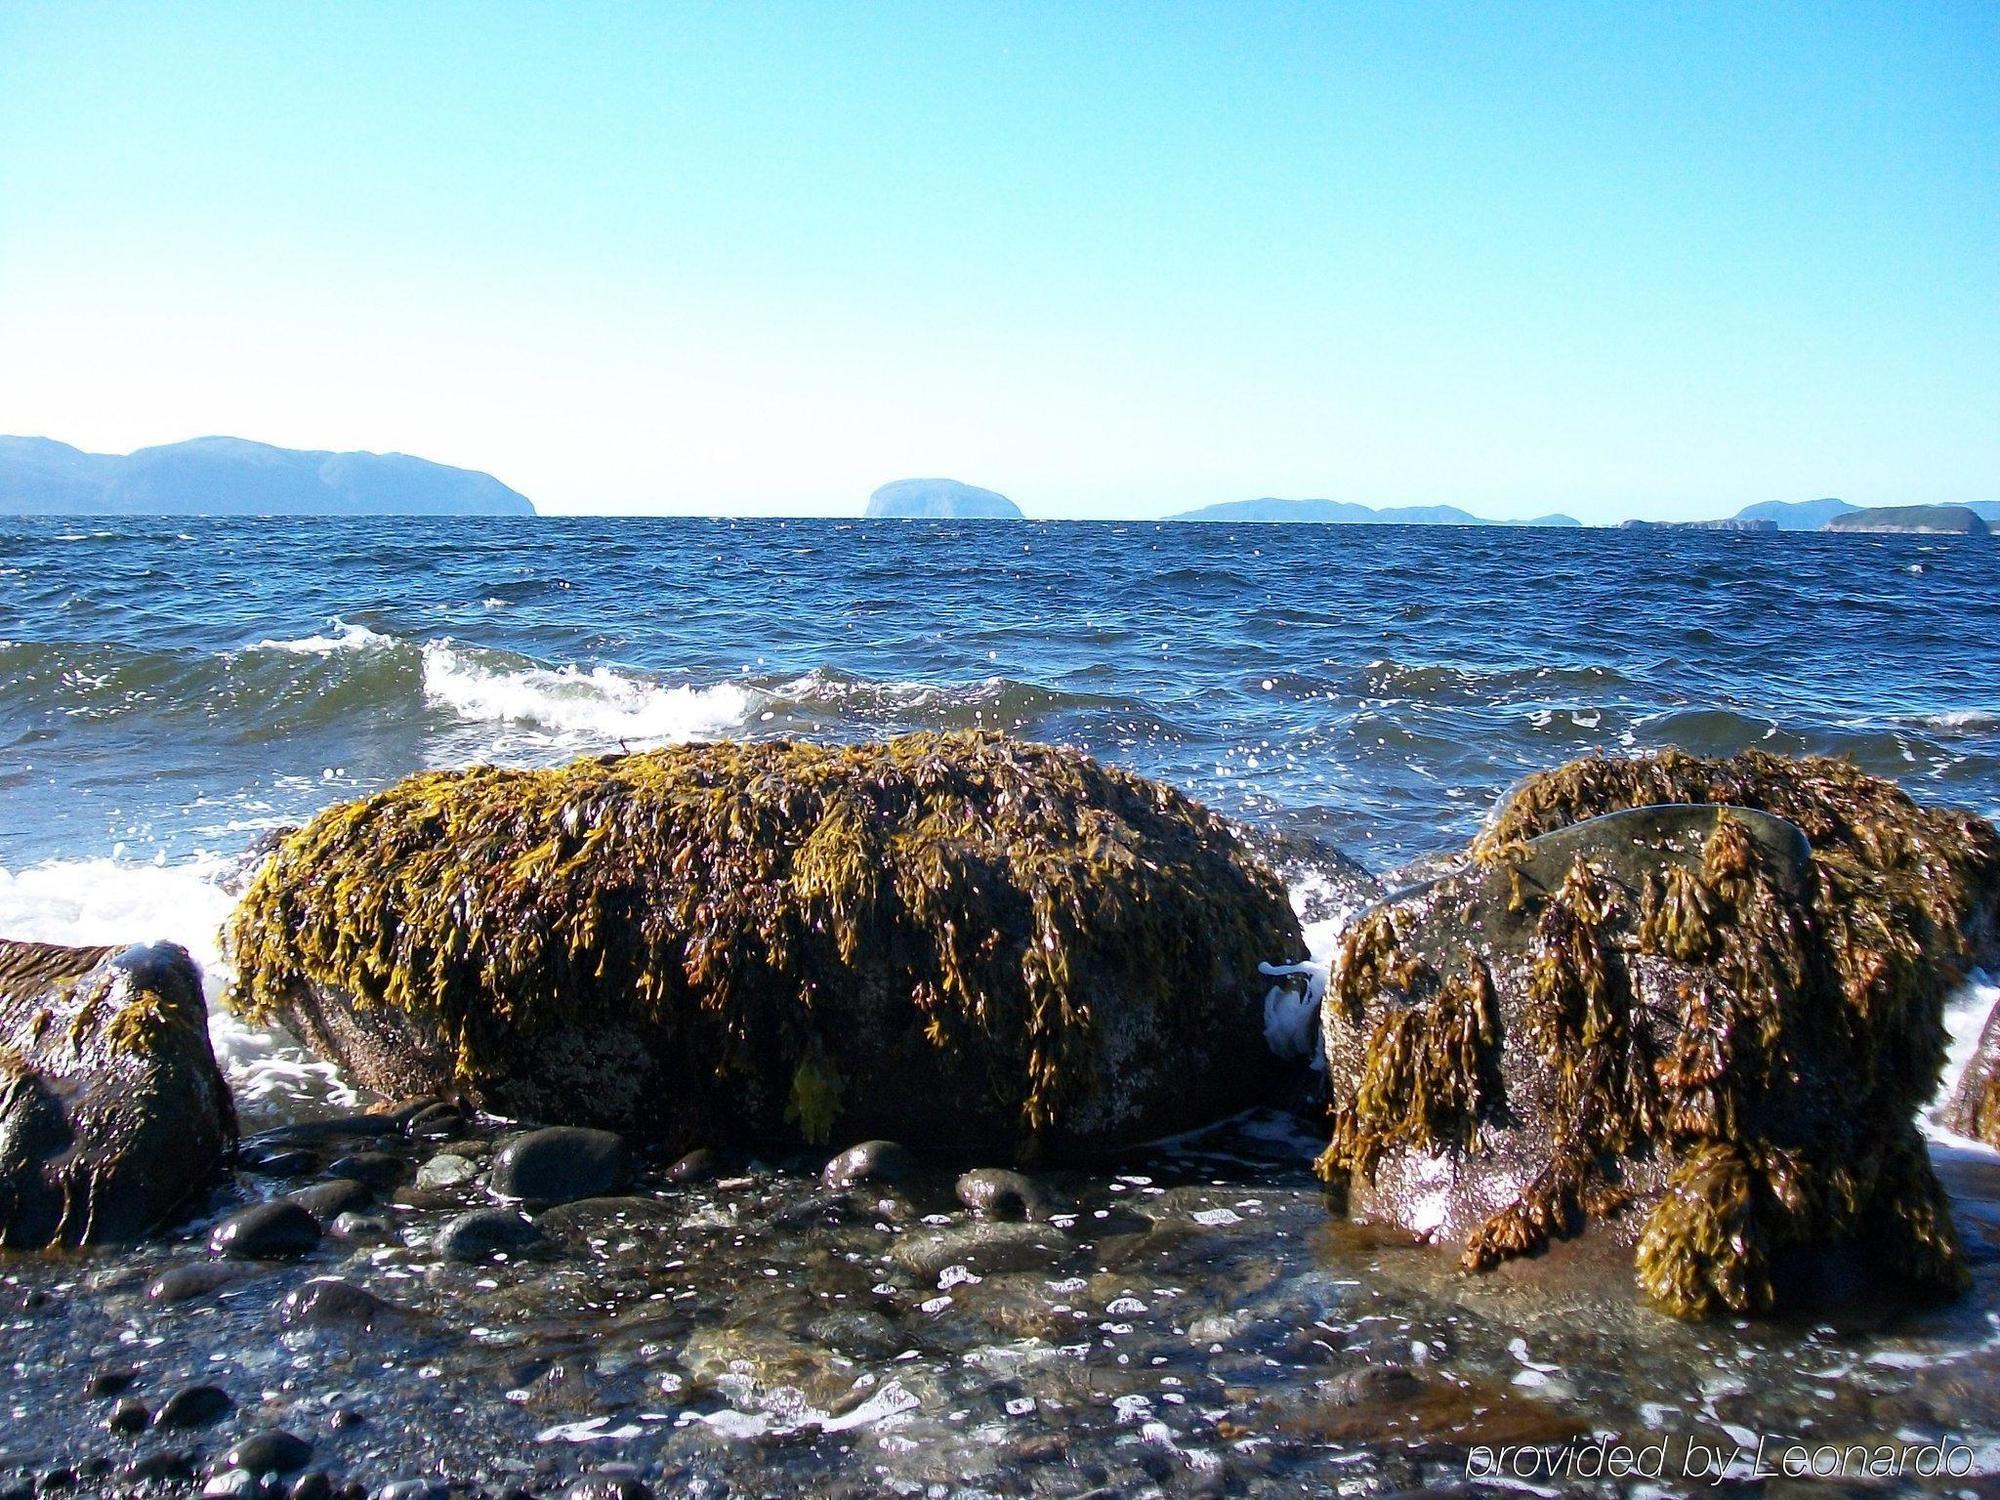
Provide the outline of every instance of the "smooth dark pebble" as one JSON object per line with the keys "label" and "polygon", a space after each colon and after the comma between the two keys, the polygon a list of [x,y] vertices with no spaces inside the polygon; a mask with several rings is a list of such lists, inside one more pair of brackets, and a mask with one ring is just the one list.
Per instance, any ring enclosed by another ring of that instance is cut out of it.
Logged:
{"label": "smooth dark pebble", "polygon": [[400,1314],[401,1310],[369,1291],[337,1278],[317,1278],[289,1291],[279,1305],[280,1320],[287,1325],[311,1325],[344,1324],[367,1327]]}
{"label": "smooth dark pebble", "polygon": [[130,1388],[137,1378],[137,1372],[129,1367],[109,1367],[93,1373],[87,1384],[87,1394],[96,1398],[104,1398],[118,1395]]}
{"label": "smooth dark pebble", "polygon": [[349,1211],[338,1214],[326,1228],[328,1234],[340,1241],[357,1244],[378,1244],[394,1239],[394,1227],[390,1220],[381,1215]]}
{"label": "smooth dark pebble", "polygon": [[821,1173],[824,1187],[837,1190],[849,1188],[865,1182],[894,1184],[906,1180],[914,1168],[914,1160],[907,1148],[893,1141],[871,1140],[847,1148],[829,1161]]}
{"label": "smooth dark pebble", "polygon": [[170,1428],[183,1428],[207,1425],[218,1420],[233,1408],[233,1400],[220,1388],[209,1384],[184,1388],[174,1393],[162,1406],[154,1419],[155,1426]]}
{"label": "smooth dark pebble", "polygon": [[513,1138],[496,1153],[489,1180],[490,1189],[498,1197],[542,1203],[557,1203],[621,1193],[630,1182],[631,1156],[623,1139],[612,1132],[578,1127],[550,1127]]}
{"label": "smooth dark pebble", "polygon": [[352,1178],[339,1178],[300,1189],[285,1196],[286,1200],[304,1209],[323,1225],[343,1213],[362,1210],[372,1205],[375,1196],[366,1184]]}
{"label": "smooth dark pebble", "polygon": [[240,1259],[287,1259],[309,1252],[321,1238],[321,1228],[312,1214],[294,1202],[281,1200],[253,1206],[232,1215],[214,1228],[208,1243],[213,1254]]}
{"label": "smooth dark pebble", "polygon": [[711,1180],[720,1174],[720,1163],[717,1154],[709,1148],[698,1148],[685,1154],[669,1166],[666,1171],[667,1180],[677,1183],[693,1183]]}
{"label": "smooth dark pebble", "polygon": [[312,1445],[300,1437],[280,1429],[268,1429],[248,1436],[231,1448],[226,1456],[226,1462],[236,1468],[260,1475],[289,1473],[303,1467],[312,1457]]}
{"label": "smooth dark pebble", "polygon": [[331,1479],[325,1471],[315,1470],[301,1475],[292,1483],[287,1492],[289,1500],[332,1500],[334,1489]]}
{"label": "smooth dark pebble", "polygon": [[110,1432],[122,1435],[133,1435],[144,1430],[150,1424],[151,1414],[145,1403],[137,1398],[127,1397],[117,1402],[104,1424]]}
{"label": "smooth dark pebble", "polygon": [[544,1244],[542,1232],[519,1212],[509,1209],[483,1209],[470,1211],[451,1220],[437,1235],[436,1250],[446,1259],[464,1262],[484,1261],[497,1252],[518,1253]]}

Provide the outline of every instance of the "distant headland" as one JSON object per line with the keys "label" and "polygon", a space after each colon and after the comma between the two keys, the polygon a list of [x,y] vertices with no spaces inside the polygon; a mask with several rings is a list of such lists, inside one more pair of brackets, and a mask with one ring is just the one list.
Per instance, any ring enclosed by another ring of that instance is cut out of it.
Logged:
{"label": "distant headland", "polygon": [[999,493],[946,478],[906,478],[881,485],[871,495],[864,515],[869,518],[928,519],[1024,519],[1016,503]]}
{"label": "distant headland", "polygon": [[456,468],[405,455],[292,450],[230,437],[207,437],[115,455],[93,454],[44,437],[0,437],[0,513],[83,515],[378,515],[533,516],[532,502],[486,473]]}

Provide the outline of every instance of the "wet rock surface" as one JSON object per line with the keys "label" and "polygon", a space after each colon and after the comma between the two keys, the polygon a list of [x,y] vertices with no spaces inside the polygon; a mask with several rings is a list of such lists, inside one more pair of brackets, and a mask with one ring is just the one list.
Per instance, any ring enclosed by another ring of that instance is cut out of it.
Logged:
{"label": "wet rock surface", "polygon": [[[1813,1326],[1683,1326],[1640,1305],[1595,1265],[1550,1254],[1529,1287],[1503,1272],[1470,1280],[1409,1236],[1331,1219],[1309,1165],[1319,1140],[1287,1117],[1258,1114],[1171,1147],[1135,1152],[1093,1171],[1021,1171],[972,1160],[913,1156],[893,1190],[907,1216],[886,1218],[868,1185],[831,1193],[822,1155],[734,1161],[700,1181],[674,1180],[667,1158],[637,1155],[626,1191],[533,1211],[495,1206],[486,1180],[509,1127],[467,1119],[448,1143],[357,1120],[317,1137],[328,1165],[365,1142],[405,1163],[379,1244],[323,1238],[293,1261],[213,1261],[206,1246],[215,1225],[292,1183],[240,1170],[201,1221],[154,1245],[62,1263],[19,1256],[0,1261],[0,1351],[14,1375],[1,1399],[0,1492],[68,1472],[73,1490],[195,1495],[213,1483],[247,1494],[500,1496],[574,1493],[944,1495],[1385,1495],[1460,1483],[1473,1444],[1561,1442],[1581,1432],[1674,1433],[1721,1444],[1732,1427],[1827,1438],[1891,1433],[2000,1439],[2000,1359],[1980,1311],[2000,1297],[2000,1166],[1966,1153],[1943,1165],[1979,1288],[1965,1304],[1924,1313],[1868,1308]],[[537,1253],[449,1257],[447,1225],[472,1215],[506,1214],[536,1235]],[[998,1182],[1048,1205],[1047,1219],[981,1218],[960,1199],[965,1178]],[[421,1166],[446,1150],[480,1167],[473,1178],[415,1193]],[[148,1292],[185,1272],[204,1290],[175,1300]]]}
{"label": "wet rock surface", "polygon": [[507,1141],[494,1156],[489,1184],[496,1197],[542,1203],[558,1203],[616,1193],[626,1186],[630,1173],[629,1151],[622,1137],[612,1132],[576,1127],[553,1127],[530,1132]]}
{"label": "wet rock surface", "polygon": [[1977,817],[1918,808],[1892,786],[1833,761],[1784,760],[1750,753],[1726,762],[1667,754],[1646,761],[1585,761],[1528,781],[1456,871],[1373,908],[1343,938],[1321,1017],[1336,1118],[1321,1170],[1352,1211],[1454,1247],[1467,1271],[1484,1271],[1586,1233],[1614,1266],[1622,1249],[1643,1294],[1681,1317],[1823,1305],[1872,1282],[1916,1297],[1951,1297],[1964,1285],[1959,1245],[1915,1122],[1944,1063],[1944,997],[1991,942],[2000,839]]}
{"label": "wet rock surface", "polygon": [[211,1048],[199,977],[185,950],[167,944],[126,948],[73,948],[0,940],[0,1248],[130,1243],[170,1221],[206,1190],[236,1134],[234,1109]]}
{"label": "wet rock surface", "polygon": [[1273,1100],[1291,1078],[1263,1043],[1264,963],[1301,959],[1304,939],[1281,884],[1217,816],[1170,788],[1062,749],[969,730],[840,747],[791,742],[686,745],[537,771],[428,772],[327,812],[280,843],[231,919],[239,973],[232,1003],[251,1020],[278,1020],[364,1085],[385,1092],[449,1092],[508,1115],[630,1132],[676,1146],[825,1144],[876,1135],[1044,1161],[1154,1138]]}

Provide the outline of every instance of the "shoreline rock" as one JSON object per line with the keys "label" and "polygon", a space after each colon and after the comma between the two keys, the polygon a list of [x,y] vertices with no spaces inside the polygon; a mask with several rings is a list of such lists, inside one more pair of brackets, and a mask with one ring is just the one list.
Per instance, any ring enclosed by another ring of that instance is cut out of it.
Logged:
{"label": "shoreline rock", "polygon": [[1524,782],[1455,873],[1390,898],[1347,933],[1321,1018],[1337,1114],[1321,1173],[1358,1214],[1461,1245],[1464,1268],[1478,1272],[1588,1231],[1628,1248],[1642,1293],[1677,1316],[1772,1311],[1797,1259],[1858,1248],[1882,1276],[1929,1295],[1956,1291],[1964,1273],[1947,1207],[1914,1122],[1944,1062],[1943,998],[1968,965],[1992,950],[2000,879],[2000,836],[1973,815],[1920,808],[1895,788],[1839,762],[1748,754],[1716,762],[1669,752],[1647,760],[1585,760]]}
{"label": "shoreline rock", "polygon": [[1267,1098],[1283,1072],[1264,1044],[1261,962],[1302,957],[1303,939],[1282,887],[1216,816],[1172,789],[1064,750],[963,731],[844,748],[793,742],[698,745],[587,760],[556,770],[427,773],[325,813],[287,839],[252,883],[230,926],[240,976],[231,1004],[253,1020],[281,1022],[368,1087],[388,1095],[445,1094],[515,1118],[610,1128],[687,1144],[896,1136],[939,1149],[1012,1149],[1022,1156],[1113,1147],[1207,1124]]}
{"label": "shoreline rock", "polygon": [[143,1239],[187,1209],[211,1183],[236,1139],[233,1103],[211,1048],[199,975],[186,951],[174,945],[78,948],[0,939],[0,1247],[21,1248],[131,1243]]}

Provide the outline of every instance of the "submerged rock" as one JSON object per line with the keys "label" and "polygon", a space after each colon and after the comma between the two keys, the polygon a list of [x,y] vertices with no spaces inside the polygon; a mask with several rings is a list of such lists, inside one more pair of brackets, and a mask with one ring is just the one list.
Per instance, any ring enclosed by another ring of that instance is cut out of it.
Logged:
{"label": "submerged rock", "polygon": [[1944,1061],[1943,998],[1968,965],[1991,952],[2000,879],[2000,836],[1972,814],[1919,808],[1897,789],[1842,762],[1748,754],[1717,762],[1671,752],[1638,761],[1587,760],[1529,780],[1514,794],[1458,872],[1389,900],[1347,932],[1321,1018],[1336,1109],[1333,1136],[1319,1168],[1356,1214],[1461,1246],[1464,1267],[1480,1271],[1592,1228],[1630,1251],[1642,1293],[1676,1315],[1765,1312],[1825,1252],[1854,1252],[1888,1283],[1931,1295],[1956,1291],[1964,1272],[1947,1205],[1914,1122]]}
{"label": "submerged rock", "polygon": [[1299,958],[1304,944],[1281,886],[1214,815],[1171,789],[1069,752],[982,733],[951,733],[840,748],[795,742],[697,745],[582,761],[560,770],[431,772],[325,813],[281,844],[232,919],[239,1010],[283,1023],[378,1092],[452,1094],[500,1114],[653,1133],[679,1143],[893,1134],[941,1148],[1048,1150],[1115,1145],[1205,1124],[1265,1097],[1275,1068],[1263,1039],[1261,962]]}
{"label": "submerged rock", "polygon": [[0,940],[0,1247],[132,1243],[171,1221],[205,1190],[234,1144],[236,1126],[231,1100],[211,1048],[198,972],[185,951],[173,945],[78,948]]}

